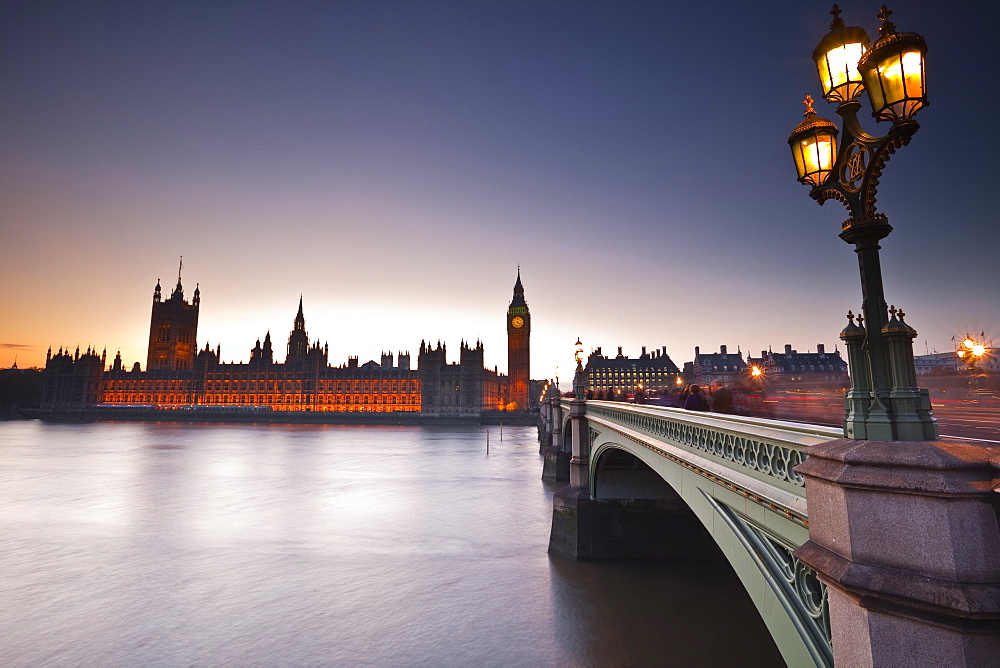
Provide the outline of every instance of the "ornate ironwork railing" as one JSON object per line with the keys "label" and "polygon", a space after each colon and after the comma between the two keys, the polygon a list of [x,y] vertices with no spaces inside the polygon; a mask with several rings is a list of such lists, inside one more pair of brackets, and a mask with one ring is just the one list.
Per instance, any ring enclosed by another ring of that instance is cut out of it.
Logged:
{"label": "ornate ironwork railing", "polygon": [[710,413],[697,413],[680,409],[652,406],[639,406],[606,402],[587,402],[587,416],[608,421],[680,447],[701,453],[768,480],[789,491],[803,487],[804,480],[793,468],[805,460],[804,448],[843,436],[839,429],[771,420]]}
{"label": "ornate ironwork railing", "polygon": [[830,625],[827,587],[818,578],[815,572],[795,557],[793,548],[745,520],[731,509],[706,495],[708,501],[732,528],[762,572],[792,621],[816,665],[833,666],[832,638]]}

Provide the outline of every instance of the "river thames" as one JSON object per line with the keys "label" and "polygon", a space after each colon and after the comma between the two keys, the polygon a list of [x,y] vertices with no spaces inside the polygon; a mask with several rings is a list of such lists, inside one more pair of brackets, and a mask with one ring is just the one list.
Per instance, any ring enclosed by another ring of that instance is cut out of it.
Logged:
{"label": "river thames", "polygon": [[564,483],[543,483],[535,428],[490,428],[490,453],[486,452],[487,428],[147,423],[55,424],[17,420],[0,423],[0,653],[3,666],[106,665],[563,666],[770,666],[783,664],[752,604],[726,562],[576,562],[547,554],[552,496]]}

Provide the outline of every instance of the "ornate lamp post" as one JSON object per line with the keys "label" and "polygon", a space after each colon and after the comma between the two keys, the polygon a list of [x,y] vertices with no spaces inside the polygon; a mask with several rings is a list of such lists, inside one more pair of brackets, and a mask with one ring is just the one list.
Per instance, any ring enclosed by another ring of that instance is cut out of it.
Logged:
{"label": "ornate lamp post", "polygon": [[576,400],[586,400],[587,385],[586,378],[582,364],[583,345],[579,337],[575,345],[575,354],[574,356],[576,363],[574,382],[574,391]]}
{"label": "ornate lamp post", "polygon": [[[860,27],[844,25],[838,6],[833,5],[831,30],[813,52],[825,100],[838,103],[836,111],[843,120],[843,135],[839,143],[837,124],[817,116],[807,95],[805,117],[788,138],[800,183],[811,186],[810,196],[821,205],[833,198],[846,205],[850,217],[842,223],[841,239],[855,246],[859,261],[863,297],[862,312],[855,323],[853,314],[849,314],[850,325],[840,334],[848,349],[852,385],[846,399],[844,429],[847,438],[888,441],[933,440],[939,435],[926,390],[917,389],[911,342],[917,333],[904,322],[902,311],[886,308],[880,267],[879,244],[892,230],[885,215],[876,211],[876,191],[885,163],[897,149],[908,144],[919,127],[912,115],[927,105],[924,72],[925,41],[916,33],[897,33],[889,17],[891,13],[884,5],[878,17],[882,22],[876,42],[870,45],[867,33]],[[856,116],[862,105],[859,99],[867,90],[875,119],[893,123],[883,137],[870,136],[862,128]]]}

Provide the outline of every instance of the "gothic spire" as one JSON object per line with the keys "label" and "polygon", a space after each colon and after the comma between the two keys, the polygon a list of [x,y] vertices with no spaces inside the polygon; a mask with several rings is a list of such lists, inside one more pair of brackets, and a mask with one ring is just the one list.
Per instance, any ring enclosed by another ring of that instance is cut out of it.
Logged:
{"label": "gothic spire", "polygon": [[183,258],[181,255],[180,259],[178,273],[178,278],[176,286],[174,290],[171,295],[171,298],[177,297],[183,299],[183,290],[181,280],[181,274],[183,262]]}
{"label": "gothic spire", "polygon": [[517,277],[513,291],[513,298],[510,304],[510,308],[519,307],[528,307],[524,299],[524,289],[521,281],[519,264],[518,266]]}
{"label": "gothic spire", "polygon": [[294,325],[294,329],[299,330],[304,330],[304,326],[305,322],[303,311],[303,303],[302,296],[300,293],[300,299],[297,314],[295,318]]}

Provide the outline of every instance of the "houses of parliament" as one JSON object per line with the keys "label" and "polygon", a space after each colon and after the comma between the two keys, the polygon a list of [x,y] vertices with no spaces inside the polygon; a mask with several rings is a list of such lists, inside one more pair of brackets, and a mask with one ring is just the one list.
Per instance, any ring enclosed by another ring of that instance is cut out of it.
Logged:
{"label": "houses of parliament", "polygon": [[529,375],[531,319],[519,270],[506,316],[508,339],[508,375],[484,367],[483,343],[461,343],[458,363],[448,363],[446,344],[421,342],[415,369],[409,353],[383,353],[380,360],[359,364],[356,356],[339,366],[330,366],[327,346],[309,338],[301,296],[288,339],[284,362],[276,362],[270,332],[251,349],[248,363],[226,363],[221,360],[221,349],[197,348],[198,324],[201,296],[198,286],[189,301],[185,298],[180,275],[169,297],[164,298],[159,280],[154,288],[145,371],[138,362],[125,369],[119,352],[108,369],[105,351],[99,354],[96,349],[47,351],[41,409],[56,412],[96,409],[197,411],[207,418],[219,413],[250,412],[259,414],[291,411],[325,413],[334,422],[337,415],[383,413],[433,420],[437,418],[475,420],[529,412],[535,395]]}

